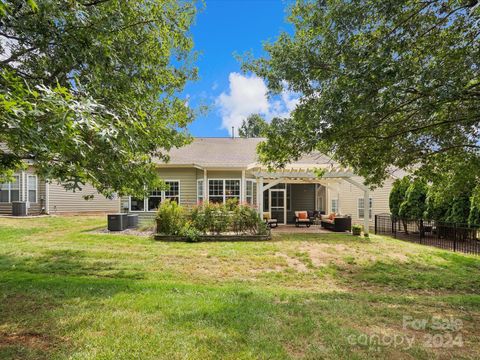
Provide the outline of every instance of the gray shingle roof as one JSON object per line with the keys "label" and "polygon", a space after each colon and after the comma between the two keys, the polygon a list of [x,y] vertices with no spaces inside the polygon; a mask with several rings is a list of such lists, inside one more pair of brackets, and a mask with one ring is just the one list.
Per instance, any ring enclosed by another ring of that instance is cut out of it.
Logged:
{"label": "gray shingle roof", "polygon": [[[169,165],[197,165],[203,167],[246,167],[253,164],[258,161],[256,150],[257,145],[265,139],[259,138],[195,138],[192,143],[184,147],[172,149],[169,154],[170,158]],[[312,153],[301,158],[294,164],[325,164],[333,162],[328,157],[318,153]]]}

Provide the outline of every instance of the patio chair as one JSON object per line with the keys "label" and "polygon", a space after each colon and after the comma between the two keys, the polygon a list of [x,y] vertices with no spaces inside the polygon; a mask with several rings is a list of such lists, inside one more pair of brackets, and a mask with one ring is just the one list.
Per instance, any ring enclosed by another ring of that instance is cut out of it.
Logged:
{"label": "patio chair", "polygon": [[272,219],[271,216],[270,212],[264,212],[263,215],[263,219],[267,225],[271,228],[276,228],[278,225],[278,220],[276,219]]}
{"label": "patio chair", "polygon": [[313,223],[311,218],[307,215],[309,215],[307,211],[295,211],[295,226],[298,227],[301,225],[305,225],[306,227],[310,227],[312,224]]}

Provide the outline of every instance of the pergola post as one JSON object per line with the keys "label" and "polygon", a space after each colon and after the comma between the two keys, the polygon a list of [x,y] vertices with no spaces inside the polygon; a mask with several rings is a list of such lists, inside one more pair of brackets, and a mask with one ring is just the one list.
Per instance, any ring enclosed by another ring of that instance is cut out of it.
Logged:
{"label": "pergola post", "polygon": [[364,234],[367,235],[369,234],[369,224],[370,202],[370,189],[366,186],[350,178],[345,178],[346,181],[352,184],[362,190],[363,190],[364,194]]}
{"label": "pergola post", "polygon": [[370,215],[369,217],[370,211],[370,192],[368,188],[364,190],[364,234],[367,235],[369,234],[369,223]]}
{"label": "pergola post", "polygon": [[241,177],[240,197],[240,203],[243,204],[246,202],[246,185],[245,170],[242,170]]}
{"label": "pergola post", "polygon": [[260,218],[263,218],[263,177],[259,178],[257,178],[257,207]]}
{"label": "pergola post", "polygon": [[209,198],[208,189],[209,189],[207,181],[208,181],[207,173],[207,169],[204,169],[203,182],[203,201],[204,203],[208,203],[209,202]]}

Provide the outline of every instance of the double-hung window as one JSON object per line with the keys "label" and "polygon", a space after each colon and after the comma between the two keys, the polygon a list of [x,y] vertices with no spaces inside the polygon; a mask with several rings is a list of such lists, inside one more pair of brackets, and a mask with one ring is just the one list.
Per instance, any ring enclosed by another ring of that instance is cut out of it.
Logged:
{"label": "double-hung window", "polygon": [[229,199],[240,199],[240,179],[210,179],[208,192],[209,196],[209,201],[212,203],[225,203]]}
{"label": "double-hung window", "polygon": [[150,211],[156,211],[160,205],[162,201],[162,191],[157,189],[152,191],[151,190],[147,201],[147,210]]}
{"label": "double-hung window", "polygon": [[145,211],[156,211],[162,202],[167,199],[179,203],[180,199],[180,181],[170,181],[164,181],[168,189],[164,190],[157,189],[150,191],[148,197],[144,199],[142,199],[131,197],[130,200],[130,211],[142,212]]}
{"label": "double-hung window", "polygon": [[173,201],[179,203],[180,198],[179,200],[180,191],[179,182],[177,181],[166,181],[166,183],[168,187],[169,188],[164,191],[164,199],[167,200]]}
{"label": "double-hung window", "polygon": [[338,213],[339,209],[339,203],[338,199],[331,199],[331,212],[334,213]]}
{"label": "double-hung window", "polygon": [[253,198],[254,191],[254,188],[255,182],[252,180],[246,180],[245,198],[248,205],[249,204],[251,206],[255,205],[253,203],[254,196]]}
{"label": "double-hung window", "polygon": [[[365,215],[365,205],[364,198],[358,198],[358,207],[357,205],[358,211],[358,218],[363,219]],[[372,216],[372,206],[373,202],[371,197],[369,200],[369,217],[371,220]]]}
{"label": "double-hung window", "polygon": [[15,201],[20,201],[20,176],[18,175],[14,175],[13,177],[13,181],[11,182],[0,184],[0,203],[9,203]]}
{"label": "double-hung window", "polygon": [[38,180],[36,175],[28,175],[28,180],[27,178],[28,184],[28,202],[32,203],[36,203],[38,202],[37,198],[37,194]]}

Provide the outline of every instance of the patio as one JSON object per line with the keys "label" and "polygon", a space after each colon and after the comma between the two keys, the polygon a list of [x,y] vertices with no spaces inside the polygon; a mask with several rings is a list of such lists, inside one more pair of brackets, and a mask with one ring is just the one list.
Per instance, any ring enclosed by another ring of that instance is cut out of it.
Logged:
{"label": "patio", "polygon": [[[279,232],[301,232],[310,233],[331,232],[322,228],[318,225],[314,225],[310,228],[300,230],[297,228],[293,229],[288,223],[291,218],[291,212],[295,210],[301,211],[310,210],[323,210],[329,213],[331,209],[328,208],[327,194],[324,189],[329,189],[335,191],[335,186],[341,182],[344,181],[356,187],[362,191],[365,207],[364,211],[368,213],[370,210],[370,189],[364,184],[354,179],[354,175],[352,171],[335,165],[322,158],[313,157],[312,159],[305,159],[305,163],[290,164],[281,169],[273,170],[256,163],[251,169],[256,180],[256,203],[259,214],[263,214],[265,210],[270,213],[270,217],[278,220],[278,223],[285,227],[285,230],[276,230]],[[314,191],[314,203],[309,206],[288,209],[288,199],[286,187],[289,183],[291,186],[300,185],[308,185],[315,186]],[[369,218],[365,216],[363,223],[365,234],[369,234]],[[324,191],[323,201],[324,206],[321,206],[318,195],[320,190]]]}
{"label": "patio", "polygon": [[298,233],[300,234],[305,233],[319,234],[321,233],[325,234],[329,233],[348,234],[351,232],[336,232],[323,228],[319,225],[314,224],[309,227],[303,226],[297,227],[293,224],[288,224],[284,225],[280,225],[275,228],[272,228],[272,234]]}

